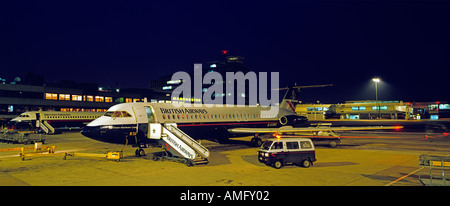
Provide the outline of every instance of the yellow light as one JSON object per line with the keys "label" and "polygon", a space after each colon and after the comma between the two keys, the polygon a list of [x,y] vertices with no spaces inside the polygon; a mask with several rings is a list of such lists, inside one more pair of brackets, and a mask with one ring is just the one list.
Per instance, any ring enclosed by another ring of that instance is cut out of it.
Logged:
{"label": "yellow light", "polygon": [[380,78],[373,78],[372,81],[376,83],[379,83],[381,81]]}

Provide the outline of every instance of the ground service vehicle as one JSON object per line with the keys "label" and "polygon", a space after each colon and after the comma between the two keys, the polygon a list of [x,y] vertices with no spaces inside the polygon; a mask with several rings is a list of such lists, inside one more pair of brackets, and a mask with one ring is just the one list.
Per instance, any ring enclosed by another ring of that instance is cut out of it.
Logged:
{"label": "ground service vehicle", "polygon": [[271,165],[278,169],[282,167],[287,164],[293,164],[305,167],[306,168],[310,167],[316,160],[315,153],[315,149],[313,144],[311,140],[307,138],[285,138],[281,139],[268,139],[260,148],[258,154],[258,161],[267,165]]}

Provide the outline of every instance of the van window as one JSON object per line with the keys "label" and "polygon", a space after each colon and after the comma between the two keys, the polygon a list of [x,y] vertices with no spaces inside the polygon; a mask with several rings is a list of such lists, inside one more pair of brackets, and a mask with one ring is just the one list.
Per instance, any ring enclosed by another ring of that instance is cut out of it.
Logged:
{"label": "van window", "polygon": [[302,149],[308,149],[312,148],[311,142],[309,141],[301,141],[300,144]]}
{"label": "van window", "polygon": [[297,141],[293,142],[286,142],[287,149],[299,149],[299,145]]}
{"label": "van window", "polygon": [[275,142],[272,146],[271,150],[272,149],[283,149],[283,142]]}
{"label": "van window", "polygon": [[265,141],[263,145],[260,147],[265,150],[269,150],[270,146],[272,145],[273,141]]}

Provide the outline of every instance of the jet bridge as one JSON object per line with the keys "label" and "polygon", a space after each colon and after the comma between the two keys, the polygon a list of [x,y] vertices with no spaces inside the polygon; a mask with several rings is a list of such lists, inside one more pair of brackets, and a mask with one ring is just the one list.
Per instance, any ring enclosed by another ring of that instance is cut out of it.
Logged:
{"label": "jet bridge", "polygon": [[203,146],[198,142],[185,133],[177,127],[176,123],[168,123],[164,124],[152,123],[149,126],[149,132],[148,137],[151,139],[157,140],[161,145],[165,152],[156,154],[154,154],[153,160],[168,159],[174,160],[186,163],[188,166],[192,166],[196,164],[208,164],[208,159],[210,154],[208,149]]}

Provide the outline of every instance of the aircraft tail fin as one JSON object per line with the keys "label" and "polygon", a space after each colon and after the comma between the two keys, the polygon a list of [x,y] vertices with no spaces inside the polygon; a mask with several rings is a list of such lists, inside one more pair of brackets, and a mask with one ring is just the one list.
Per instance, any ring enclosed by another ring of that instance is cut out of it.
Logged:
{"label": "aircraft tail fin", "polygon": [[299,86],[290,86],[282,88],[277,89],[280,90],[287,90],[280,104],[280,108],[285,108],[283,109],[292,110],[294,113],[296,105],[299,103],[299,94],[301,89],[308,88],[315,88],[322,87],[333,86],[333,84],[326,84],[324,85],[319,85]]}

